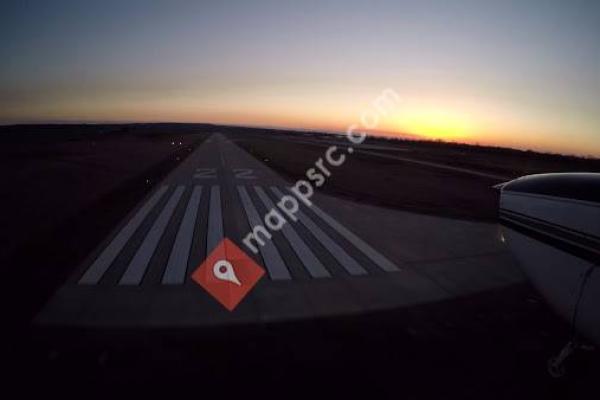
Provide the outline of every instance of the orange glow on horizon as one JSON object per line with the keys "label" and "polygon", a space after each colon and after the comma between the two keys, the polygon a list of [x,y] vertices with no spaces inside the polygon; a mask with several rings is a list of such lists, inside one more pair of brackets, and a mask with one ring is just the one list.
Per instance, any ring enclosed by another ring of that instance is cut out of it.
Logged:
{"label": "orange glow on horizon", "polygon": [[[199,96],[177,96],[158,98],[147,96],[94,98],[90,101],[73,104],[67,101],[33,106],[25,110],[3,110],[15,122],[45,123],[50,122],[177,122],[227,124],[231,125],[333,132],[343,132],[352,124],[360,125],[361,112],[369,107],[368,99],[375,96],[375,92],[335,96],[319,93],[317,102],[309,95],[285,96],[253,96],[251,92],[245,96],[228,96],[206,99]],[[508,107],[496,107],[488,105],[481,101],[459,102],[457,94],[453,100],[433,96],[428,101],[422,98],[404,98],[389,115],[382,117],[376,127],[369,131],[375,135],[444,141],[495,146],[585,156],[600,156],[600,142],[591,138],[585,143],[581,134],[592,130],[584,125],[569,124],[569,120],[552,119],[545,114],[519,113]],[[354,102],[355,98],[367,99],[361,105]],[[38,116],[34,119],[28,117],[32,110]]]}
{"label": "orange glow on horizon", "polygon": [[444,108],[439,105],[409,104],[404,103],[400,106],[395,114],[381,122],[382,130],[420,137],[431,140],[456,141],[471,141],[476,134],[475,129],[475,123],[469,113],[464,111],[450,108]]}

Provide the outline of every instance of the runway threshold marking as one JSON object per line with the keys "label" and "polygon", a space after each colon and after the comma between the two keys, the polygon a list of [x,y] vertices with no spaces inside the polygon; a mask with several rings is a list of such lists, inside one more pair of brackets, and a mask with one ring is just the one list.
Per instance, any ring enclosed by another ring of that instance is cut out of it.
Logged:
{"label": "runway threshold marking", "polygon": [[[272,280],[291,280],[291,276],[289,271],[279,252],[274,244],[271,240],[266,240],[264,246],[260,246],[259,250],[264,262],[266,268]],[[259,214],[252,201],[245,187],[243,186],[237,186],[237,190],[250,227],[252,228],[263,224]]]}
{"label": "runway threshold marking", "polygon": [[[325,278],[332,276],[305,242],[299,236],[291,224],[287,223],[282,226],[281,232],[287,240],[303,265],[313,278]],[[254,186],[255,191],[267,210],[275,209],[275,205],[260,186]]]}
{"label": "runway threshold marking", "polygon": [[[224,226],[221,190],[219,185],[210,186],[208,216],[198,217],[200,204],[206,186],[195,185],[187,201],[162,277],[161,284],[166,285],[179,285],[184,283],[187,278],[187,270],[197,221],[207,218],[206,253],[210,253],[224,237]],[[366,256],[379,268],[387,272],[400,271],[398,267],[324,211],[314,204],[310,208],[312,212],[300,210],[296,214],[299,221],[348,274],[355,276],[369,274],[362,265],[343,248],[339,238],[333,238],[320,227],[317,221],[319,219]],[[186,186],[181,185],[176,187],[137,249],[119,281],[119,285],[140,285],[152,258],[169,225],[186,190]],[[151,197],[100,255],[80,280],[79,284],[97,284],[135,232],[169,188],[164,186]],[[258,203],[268,210],[275,207],[273,199],[285,195],[282,189],[271,185],[269,196],[267,187],[257,186],[236,186],[243,211],[251,229],[264,223],[258,209]],[[291,224],[284,224],[281,233],[312,278],[328,278],[333,276],[314,251]],[[291,273],[276,244],[272,240],[265,238],[265,245],[258,247],[271,280],[292,280]],[[251,187],[258,198],[254,201],[249,193]]]}
{"label": "runway threshold marking", "polygon": [[309,208],[311,210],[339,234],[351,243],[364,254],[380,268],[387,272],[395,272],[401,270],[399,268],[384,256],[369,245],[320,208],[313,203]]}
{"label": "runway threshold marking", "polygon": [[110,243],[102,252],[81,278],[78,284],[97,284],[105,273],[110,267],[115,259],[144,220],[166,192],[169,186],[161,186],[137,212],[125,226],[121,230]]}
{"label": "runway threshold marking", "polygon": [[206,254],[210,254],[224,238],[223,219],[220,187],[214,184],[211,188],[210,197],[207,234]]}
{"label": "runway threshold marking", "polygon": [[195,185],[193,189],[192,193],[188,201],[184,215],[179,227],[174,244],[172,248],[162,280],[162,284],[183,284],[186,277],[187,267],[190,254],[195,227],[201,198],[202,198],[202,186]]}
{"label": "runway threshold marking", "polygon": [[139,285],[141,282],[151,259],[178,204],[185,190],[185,186],[178,186],[175,190],[164,207],[132,259],[120,280],[118,285]]}
{"label": "runway threshold marking", "polygon": [[[337,243],[328,235],[313,221],[301,209],[296,214],[300,223],[304,225],[311,233],[336,260],[350,275],[366,275],[367,271]],[[271,190],[276,196],[280,198],[284,196],[284,193],[275,186],[271,186]]]}

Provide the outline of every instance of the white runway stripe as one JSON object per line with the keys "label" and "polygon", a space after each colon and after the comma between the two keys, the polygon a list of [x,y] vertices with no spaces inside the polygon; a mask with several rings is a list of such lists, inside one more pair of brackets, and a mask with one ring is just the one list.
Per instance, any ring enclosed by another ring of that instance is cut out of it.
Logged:
{"label": "white runway stripe", "polygon": [[[262,256],[266,267],[272,280],[290,280],[291,278],[290,274],[281,256],[272,241],[267,239],[264,246],[259,247]],[[251,228],[262,225],[262,221],[244,186],[238,186],[237,189],[241,199],[244,210]]]}
{"label": "white runway stripe", "polygon": [[400,269],[384,256],[378,252],[369,245],[322,210],[313,203],[309,208],[339,234],[351,243],[363,253],[381,269],[387,272],[399,271]]}
{"label": "white runway stripe", "polygon": [[178,186],[161,212],[148,233],[129,264],[119,283],[121,285],[139,285],[142,280],[150,260],[155,251],[158,244],[170,220],[181,197],[185,190],[185,186]]}
{"label": "white runway stripe", "polygon": [[211,190],[209,208],[206,255],[209,255],[224,238],[223,221],[220,186],[212,186]]}
{"label": "white runway stripe", "polygon": [[97,284],[126,244],[167,190],[169,186],[163,186],[156,191],[114,238],[111,242],[102,252],[77,283],[82,284]]}
{"label": "white runway stripe", "polygon": [[[331,276],[327,270],[306,243],[302,240],[290,223],[287,223],[282,227],[281,232],[288,241],[299,259],[313,278],[322,278]],[[276,209],[275,205],[260,186],[254,186],[254,189],[265,206],[267,210]]]}
{"label": "white runway stripe", "polygon": [[169,257],[162,281],[163,284],[184,284],[186,273],[192,242],[199,207],[202,194],[202,186],[194,186],[192,193],[190,197],[173,246]]}
{"label": "white runway stripe", "polygon": [[[300,209],[296,214],[297,218],[327,250],[350,275],[364,275],[368,272],[338,244],[320,228],[303,212]],[[280,198],[284,196],[284,193],[276,187],[271,187],[271,191]]]}

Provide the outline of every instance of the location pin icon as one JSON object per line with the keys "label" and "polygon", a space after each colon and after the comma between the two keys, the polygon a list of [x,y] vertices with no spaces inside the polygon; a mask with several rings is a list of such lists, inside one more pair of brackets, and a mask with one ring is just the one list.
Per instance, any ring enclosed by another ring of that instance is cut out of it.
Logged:
{"label": "location pin icon", "polygon": [[219,260],[214,264],[213,269],[213,273],[216,278],[220,280],[227,281],[235,284],[241,287],[241,283],[236,276],[234,269],[232,265],[229,261],[225,260]]}

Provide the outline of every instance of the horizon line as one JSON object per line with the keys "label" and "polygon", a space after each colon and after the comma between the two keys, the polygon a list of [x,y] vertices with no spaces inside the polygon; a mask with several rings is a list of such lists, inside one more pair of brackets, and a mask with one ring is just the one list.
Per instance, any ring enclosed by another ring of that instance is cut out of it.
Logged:
{"label": "horizon line", "polygon": [[[51,120],[47,122],[28,122],[6,123],[0,122],[0,128],[6,127],[29,126],[73,125],[147,125],[152,124],[156,125],[165,124],[209,125],[258,129],[279,130],[284,130],[294,132],[306,132],[342,135],[346,133],[344,130],[334,130],[310,128],[304,128],[274,125],[237,124],[213,122],[193,122],[171,121],[135,121],[131,120],[113,121],[95,121]],[[512,150],[514,151],[529,152],[545,155],[568,157],[573,157],[590,160],[600,160],[600,156],[596,156],[591,154],[561,153],[524,148],[487,144],[471,143],[451,140],[427,138],[426,136],[415,134],[399,132],[393,132],[373,130],[370,131],[366,130],[369,136],[379,138],[403,141],[441,143],[477,147]]]}

